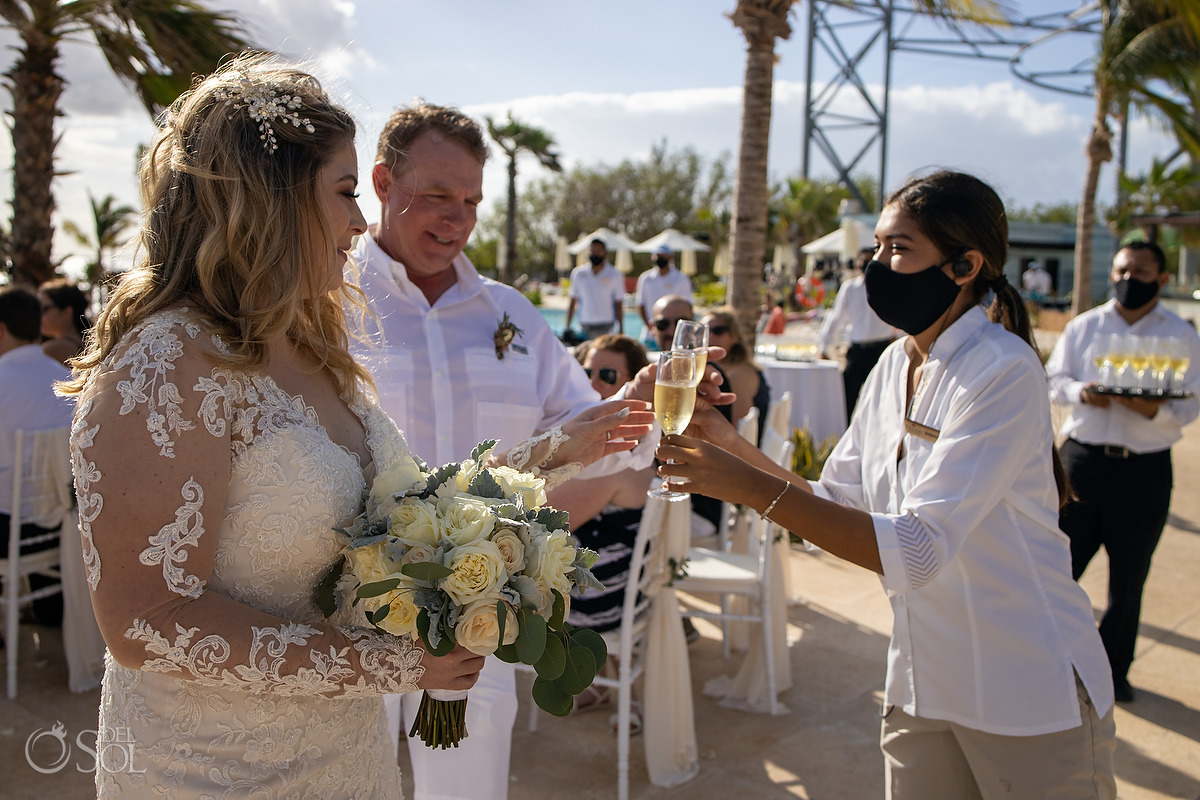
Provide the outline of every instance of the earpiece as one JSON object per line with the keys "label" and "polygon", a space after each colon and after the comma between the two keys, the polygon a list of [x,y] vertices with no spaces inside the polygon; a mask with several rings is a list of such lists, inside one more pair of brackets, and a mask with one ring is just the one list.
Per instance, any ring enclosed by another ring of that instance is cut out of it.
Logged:
{"label": "earpiece", "polygon": [[954,276],[959,277],[966,276],[972,270],[973,266],[965,257],[967,250],[964,249],[959,255],[952,266],[952,272]]}

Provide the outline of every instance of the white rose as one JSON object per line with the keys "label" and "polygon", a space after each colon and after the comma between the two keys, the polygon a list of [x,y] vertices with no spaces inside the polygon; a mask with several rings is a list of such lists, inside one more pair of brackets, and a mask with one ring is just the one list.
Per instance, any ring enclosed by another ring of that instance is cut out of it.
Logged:
{"label": "white rose", "polygon": [[385,542],[378,542],[370,546],[349,548],[346,553],[353,575],[363,584],[371,583],[383,580],[393,576],[393,571],[398,571],[398,568],[387,555]]}
{"label": "white rose", "polygon": [[[456,642],[477,655],[492,655],[499,645],[498,639],[499,629],[496,608],[498,596],[492,596],[475,601],[465,607],[459,617],[455,631]],[[516,641],[518,633],[518,620],[511,607],[506,603],[503,603],[506,614],[504,644],[511,644]]]}
{"label": "white rose", "polygon": [[445,497],[437,502],[437,510],[442,527],[444,536],[460,546],[489,536],[495,526],[496,518],[491,512],[487,504],[469,496]]}
{"label": "white rose", "polygon": [[419,543],[435,546],[444,534],[439,521],[436,507],[428,502],[411,497],[406,499],[391,512],[391,534],[407,542]]}
{"label": "white rose", "polygon": [[545,505],[547,501],[544,479],[518,471],[508,466],[498,466],[490,469],[493,476],[499,484],[507,497],[518,495],[522,497],[526,509],[536,508]]}
{"label": "white rose", "polygon": [[519,574],[524,567],[525,553],[525,546],[518,534],[512,530],[505,528],[494,533],[491,540],[496,544],[501,554],[505,568],[510,577]]}
{"label": "white rose", "polygon": [[409,587],[402,587],[396,590],[374,598],[369,598],[363,601],[365,608],[374,611],[386,604],[390,605],[386,617],[378,623],[379,627],[391,634],[401,636],[406,635],[414,637],[418,634],[416,622],[419,610],[413,602],[413,590]]}
{"label": "white rose", "polygon": [[494,543],[485,539],[480,539],[460,546],[451,552],[448,565],[453,573],[443,579],[440,586],[455,603],[461,606],[497,593],[508,578],[499,549]]}
{"label": "white rose", "polygon": [[395,495],[404,493],[425,480],[425,476],[411,457],[405,456],[390,467],[377,475],[370,490],[370,500],[372,507],[380,517],[387,514],[396,506]]}
{"label": "white rose", "polygon": [[413,540],[402,540],[409,547],[400,562],[405,565],[432,561],[436,552],[436,548],[426,543]]}
{"label": "white rose", "polygon": [[574,570],[575,546],[570,534],[564,530],[556,530],[545,535],[535,538],[526,554],[526,573],[539,583],[543,583],[565,595],[570,591],[572,584],[571,576]]}

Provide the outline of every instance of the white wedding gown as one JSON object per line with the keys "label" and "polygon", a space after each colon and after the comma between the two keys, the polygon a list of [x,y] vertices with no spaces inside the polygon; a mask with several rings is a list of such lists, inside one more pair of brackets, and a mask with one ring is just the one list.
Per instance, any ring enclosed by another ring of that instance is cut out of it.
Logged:
{"label": "white wedding gown", "polygon": [[[338,556],[342,544],[332,527],[348,523],[360,510],[367,481],[356,457],[330,440],[312,409],[264,376],[212,365],[203,353],[224,350],[223,343],[183,309],[157,313],[127,334],[103,366],[88,377],[73,430],[72,448],[85,560],[92,592],[120,592],[130,620],[121,641],[110,641],[99,719],[97,790],[100,797],[237,798],[395,798],[402,796],[396,760],[382,713],[382,693],[415,691],[420,654],[408,639],[388,636],[346,619],[325,620],[313,601],[313,589]],[[383,470],[408,450],[391,420],[372,403],[355,402],[350,405],[362,421],[375,467]],[[228,471],[220,461],[220,442],[228,443]]]}

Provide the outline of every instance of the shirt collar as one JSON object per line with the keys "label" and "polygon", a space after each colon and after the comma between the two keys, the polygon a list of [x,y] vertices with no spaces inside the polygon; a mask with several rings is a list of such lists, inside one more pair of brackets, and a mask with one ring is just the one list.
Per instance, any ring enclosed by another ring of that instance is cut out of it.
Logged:
{"label": "shirt collar", "polygon": [[[414,293],[423,296],[419,289],[408,279],[405,265],[391,258],[382,248],[374,237],[376,226],[372,225],[362,236],[356,254],[361,253],[364,263],[360,263],[360,268],[365,270],[370,265],[378,265],[374,268],[385,280],[389,280],[396,289],[406,293]],[[456,284],[442,298],[453,293],[458,298],[470,297],[483,290],[484,280],[473,266],[465,254],[460,252],[450,264],[456,273]]]}
{"label": "shirt collar", "polygon": [[967,343],[977,339],[987,325],[991,324],[982,306],[974,305],[957,320],[948,327],[935,341],[930,353],[930,359],[944,362],[949,360]]}

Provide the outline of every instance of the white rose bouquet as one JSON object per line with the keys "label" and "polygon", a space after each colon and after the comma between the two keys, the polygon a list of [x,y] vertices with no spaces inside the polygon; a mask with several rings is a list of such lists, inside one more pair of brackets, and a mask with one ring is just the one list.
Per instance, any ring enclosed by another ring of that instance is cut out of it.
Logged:
{"label": "white rose bouquet", "polygon": [[[468,459],[432,470],[417,459],[407,458],[375,477],[363,511],[343,533],[348,539],[343,561],[335,566],[318,587],[316,601],[327,618],[347,603],[363,603],[367,620],[378,629],[396,635],[418,636],[431,655],[445,655],[458,643],[475,653],[532,665],[537,671],[532,697],[542,709],[563,717],[573,709],[573,697],[589,686],[608,655],[602,636],[567,624],[571,591],[602,587],[589,570],[598,557],[593,551],[576,547],[567,527],[567,514],[547,506],[543,479],[503,466],[485,466],[495,440],[479,444]],[[409,736],[418,736],[429,746],[449,748],[465,737],[465,692],[427,690]]]}

